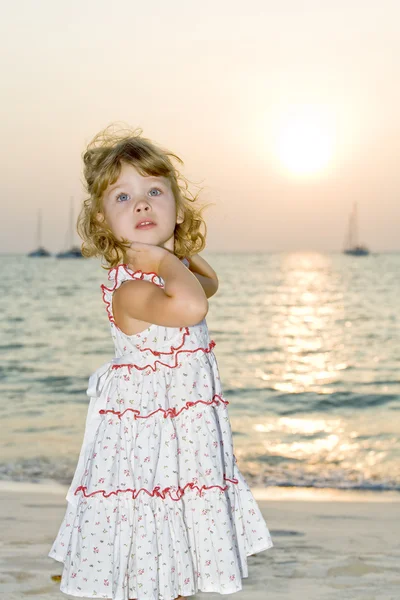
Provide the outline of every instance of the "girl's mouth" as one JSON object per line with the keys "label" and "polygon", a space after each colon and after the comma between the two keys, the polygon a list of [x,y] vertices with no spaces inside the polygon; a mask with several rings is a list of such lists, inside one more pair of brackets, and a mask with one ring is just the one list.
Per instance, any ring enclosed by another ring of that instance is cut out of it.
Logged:
{"label": "girl's mouth", "polygon": [[149,229],[156,226],[156,224],[154,223],[147,223],[149,224],[140,225],[142,224],[137,225],[136,228],[141,229]]}

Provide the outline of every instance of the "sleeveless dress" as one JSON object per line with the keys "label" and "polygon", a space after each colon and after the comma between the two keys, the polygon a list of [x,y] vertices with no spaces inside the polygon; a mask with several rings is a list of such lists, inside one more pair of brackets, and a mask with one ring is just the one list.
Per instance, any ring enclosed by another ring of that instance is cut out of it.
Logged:
{"label": "sleeveless dress", "polygon": [[144,279],[164,288],[164,280],[155,273],[134,271],[124,264],[108,270],[111,287],[101,286],[115,346],[115,357],[90,376],[87,393],[90,398],[83,441],[75,473],[66,497],[68,507],[48,556],[63,563],[60,591],[74,596],[118,600],[175,600],[180,594],[186,598],[200,591],[227,594],[242,590],[242,578],[248,577],[247,556],[273,547],[270,533],[249,487],[237,466],[234,454],[231,427],[216,360],[205,319],[191,327],[168,327],[154,324],[138,334],[126,335],[115,324],[112,309],[112,294],[125,280]]}

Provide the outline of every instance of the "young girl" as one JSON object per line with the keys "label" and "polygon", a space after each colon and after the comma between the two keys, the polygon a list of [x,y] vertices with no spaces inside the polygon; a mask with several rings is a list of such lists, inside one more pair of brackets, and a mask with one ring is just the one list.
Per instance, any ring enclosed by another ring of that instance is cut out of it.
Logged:
{"label": "young girl", "polygon": [[84,241],[82,251],[85,256],[100,256],[107,262],[109,286],[101,285],[116,356],[90,376],[87,393],[90,398],[83,443],[73,480],[67,494],[67,509],[49,556],[64,563],[60,591],[74,596],[120,600],[183,600],[199,591],[229,594],[242,589],[242,579],[248,576],[247,556],[273,547],[270,533],[233,453],[232,432],[216,359],[205,319],[209,307],[208,300],[218,290],[218,275],[199,253],[205,246],[205,237],[199,231],[204,222],[185,181],[171,160],[180,158],[141,136],[141,130],[117,135],[106,130],[94,138],[84,154],[84,173],[88,194],[79,217],[78,230]]}

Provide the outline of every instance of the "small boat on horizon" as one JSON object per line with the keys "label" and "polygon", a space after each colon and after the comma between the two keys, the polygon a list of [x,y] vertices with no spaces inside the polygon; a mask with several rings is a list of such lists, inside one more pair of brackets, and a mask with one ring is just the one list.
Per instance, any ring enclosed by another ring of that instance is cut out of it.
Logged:
{"label": "small boat on horizon", "polygon": [[41,209],[38,209],[37,222],[37,245],[36,249],[28,253],[27,257],[48,257],[52,255],[47,249],[43,247],[42,242],[42,218]]}
{"label": "small boat on horizon", "polygon": [[73,227],[73,196],[70,199],[70,205],[69,224],[67,232],[67,243],[68,247],[67,249],[56,254],[56,258],[83,258],[81,250],[79,246],[73,244],[73,232],[74,234]]}
{"label": "small boat on horizon", "polygon": [[352,211],[349,217],[349,221],[343,251],[344,254],[355,256],[366,256],[370,254],[370,251],[367,246],[358,242],[358,233],[357,210],[357,202],[354,202]]}

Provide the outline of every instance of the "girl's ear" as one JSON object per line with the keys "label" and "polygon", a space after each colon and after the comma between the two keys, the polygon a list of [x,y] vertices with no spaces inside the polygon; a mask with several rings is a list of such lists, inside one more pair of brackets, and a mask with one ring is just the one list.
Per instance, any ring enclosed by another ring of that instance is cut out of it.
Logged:
{"label": "girl's ear", "polygon": [[95,216],[96,220],[98,220],[100,222],[104,222],[105,218],[103,214],[104,213],[98,212],[97,212]]}

